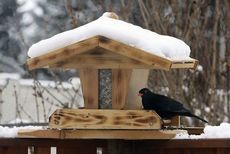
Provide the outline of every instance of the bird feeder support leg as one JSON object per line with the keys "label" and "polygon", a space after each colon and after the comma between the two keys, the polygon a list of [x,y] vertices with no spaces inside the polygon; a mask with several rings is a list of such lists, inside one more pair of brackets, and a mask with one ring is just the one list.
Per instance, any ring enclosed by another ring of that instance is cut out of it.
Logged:
{"label": "bird feeder support leg", "polygon": [[82,88],[83,93],[84,101],[85,108],[90,109],[98,109],[98,93],[99,95],[98,88],[98,69],[86,68],[79,70],[80,74],[80,77]]}
{"label": "bird feeder support leg", "polygon": [[115,109],[123,109],[127,100],[128,91],[130,79],[132,73],[132,69],[112,69],[112,108]]}

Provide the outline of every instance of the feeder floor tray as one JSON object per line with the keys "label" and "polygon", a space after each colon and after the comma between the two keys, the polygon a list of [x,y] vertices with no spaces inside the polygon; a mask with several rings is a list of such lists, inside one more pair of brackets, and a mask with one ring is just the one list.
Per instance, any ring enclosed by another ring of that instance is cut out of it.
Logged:
{"label": "feeder floor tray", "polygon": [[35,130],[23,129],[25,130],[20,130],[18,133],[18,137],[21,138],[43,138],[64,139],[119,139],[136,140],[141,139],[139,140],[148,139],[170,139],[174,138],[176,134],[184,132],[186,130],[107,130],[109,129],[103,130],[91,130],[87,129],[73,130],[67,130],[47,129]]}

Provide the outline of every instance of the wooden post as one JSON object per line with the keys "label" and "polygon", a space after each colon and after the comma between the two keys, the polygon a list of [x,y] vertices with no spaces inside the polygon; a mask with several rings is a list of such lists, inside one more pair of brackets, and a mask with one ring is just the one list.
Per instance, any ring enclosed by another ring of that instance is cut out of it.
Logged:
{"label": "wooden post", "polygon": [[127,100],[127,97],[130,78],[132,71],[131,69],[112,69],[112,108],[115,109],[123,109],[125,104]]}
{"label": "wooden post", "polygon": [[3,90],[0,88],[0,123],[2,120],[2,106],[3,102],[2,95]]}
{"label": "wooden post", "polygon": [[80,69],[80,77],[82,88],[84,100],[84,104],[85,108],[92,109],[97,109],[98,107],[98,71],[97,69],[83,68],[85,69]]}
{"label": "wooden post", "polygon": [[34,150],[34,154],[50,154],[51,150],[51,148],[49,147],[35,147]]}
{"label": "wooden post", "polygon": [[171,123],[168,125],[173,126],[180,127],[180,116],[176,116],[171,119]]}

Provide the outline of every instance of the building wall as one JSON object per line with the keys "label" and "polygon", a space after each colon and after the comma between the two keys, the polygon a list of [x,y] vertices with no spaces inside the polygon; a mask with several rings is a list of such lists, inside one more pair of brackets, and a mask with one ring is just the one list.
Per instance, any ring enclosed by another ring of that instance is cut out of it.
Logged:
{"label": "building wall", "polygon": [[[83,107],[84,105],[82,94],[80,87],[80,80],[75,86],[69,83],[65,83],[56,87],[54,82],[47,81],[43,81],[35,84],[32,80],[22,80],[9,79],[5,80],[0,80],[0,89],[2,89],[0,93],[0,123],[7,123],[11,122],[14,123],[17,118],[17,122],[21,120],[28,122],[47,122],[49,117],[57,108],[61,108],[65,107],[74,108]],[[76,89],[77,86],[80,89]]]}

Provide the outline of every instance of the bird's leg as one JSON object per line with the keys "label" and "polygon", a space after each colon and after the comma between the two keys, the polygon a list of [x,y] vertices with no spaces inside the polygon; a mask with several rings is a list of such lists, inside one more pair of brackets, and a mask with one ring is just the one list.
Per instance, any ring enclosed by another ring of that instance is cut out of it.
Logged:
{"label": "bird's leg", "polygon": [[164,121],[161,117],[160,122],[161,120],[161,129],[165,129],[164,122]]}

